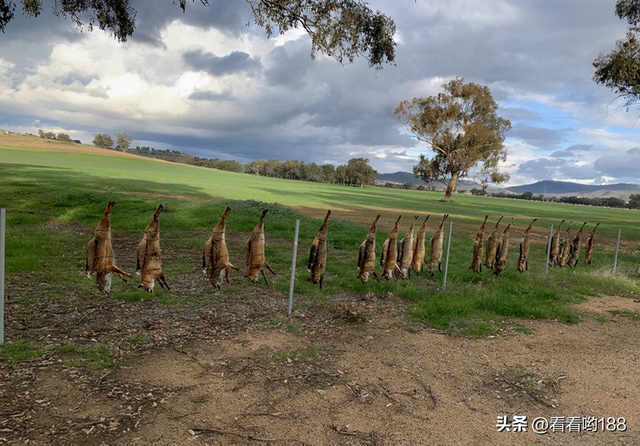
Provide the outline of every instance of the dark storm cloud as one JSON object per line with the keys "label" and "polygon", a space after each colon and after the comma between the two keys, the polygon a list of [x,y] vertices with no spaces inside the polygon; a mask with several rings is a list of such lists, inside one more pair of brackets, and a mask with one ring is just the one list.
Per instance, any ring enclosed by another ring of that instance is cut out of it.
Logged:
{"label": "dark storm cloud", "polygon": [[130,5],[137,11],[136,22],[136,30],[131,39],[135,42],[141,42],[161,46],[160,34],[165,26],[175,20],[179,20],[183,23],[205,29],[212,27],[229,34],[236,35],[247,30],[247,25],[252,18],[250,6],[246,1],[232,0],[209,0],[207,7],[199,1],[187,2],[187,10],[183,13],[176,1],[166,0],[133,0]]}
{"label": "dark storm cloud", "polygon": [[591,151],[595,147],[592,145],[586,145],[580,144],[582,145],[574,145],[570,146],[565,149],[554,152],[549,155],[550,157],[559,158],[572,158],[577,156],[582,153]]}
{"label": "dark storm cloud", "polygon": [[542,148],[553,148],[562,142],[569,129],[563,129],[557,130],[527,125],[525,124],[517,124],[509,131],[508,136],[520,139],[534,146]]}
{"label": "dark storm cloud", "polygon": [[517,171],[520,174],[540,180],[546,179],[551,180],[590,180],[600,176],[599,172],[590,164],[581,165],[562,159],[554,159],[541,158],[521,163]]}
{"label": "dark storm cloud", "polygon": [[[362,154],[387,170],[410,169],[412,161],[399,161],[390,151],[384,160],[373,160],[380,147],[409,148],[416,142],[400,131],[393,111],[400,101],[436,93],[448,77],[462,76],[468,81],[489,85],[494,96],[501,104],[500,114],[515,124],[509,135],[541,149],[533,151],[533,158],[565,146],[573,131],[568,128],[604,128],[602,107],[612,99],[607,90],[592,83],[592,62],[599,52],[609,50],[617,38],[624,37],[625,25],[613,15],[613,0],[503,0],[394,2],[373,0],[370,5],[394,18],[402,41],[397,48],[396,66],[387,66],[381,71],[370,70],[363,59],[344,67],[321,56],[313,62],[310,57],[310,40],[306,36],[277,47],[258,59],[240,51],[216,54],[194,49],[206,45],[194,31],[191,50],[180,57],[173,71],[154,73],[153,67],[141,66],[137,73],[147,80],[147,73],[155,74],[155,82],[171,88],[185,70],[202,70],[217,76],[251,72],[251,80],[261,87],[246,95],[238,81],[224,93],[202,90],[193,91],[184,101],[197,107],[219,102],[244,111],[232,118],[214,120],[206,112],[155,118],[131,118],[113,107],[99,111],[72,103],[54,103],[57,111],[95,116],[94,126],[83,126],[71,121],[58,124],[96,133],[102,131],[136,133],[135,139],[170,144],[202,156],[234,157],[242,159],[277,157],[319,162],[330,160],[344,163],[352,146],[366,152]],[[173,20],[202,29],[215,28],[226,35],[265,39],[264,31],[252,24],[251,8],[245,0],[210,0],[206,7],[200,1],[188,2],[184,15],[174,0],[132,0],[132,5],[137,11],[136,31],[130,41],[163,48],[162,32]],[[18,18],[0,39],[0,57],[16,64],[8,85],[16,89],[23,77],[45,62],[56,42],[77,41],[86,37],[69,22],[46,11],[37,19]],[[578,154],[595,157],[594,151],[580,151],[574,147],[553,152],[552,159],[531,160],[520,165],[520,173],[541,178],[575,175],[575,179],[590,173],[588,167],[578,167],[563,158]],[[569,123],[547,115],[552,100],[562,104],[577,103],[581,121]],[[91,78],[71,75],[54,80],[63,87],[89,84]],[[36,118],[44,106],[25,103],[19,108]],[[532,110],[521,104],[527,102],[545,103]],[[129,43],[121,45],[126,50],[135,46]],[[153,64],[162,65],[161,55]],[[0,125],[11,120],[0,117]],[[622,156],[630,159],[636,154],[628,153]],[[611,172],[618,167],[606,165]],[[527,97],[518,103],[519,95]]]}
{"label": "dark storm cloud", "polygon": [[183,60],[187,66],[196,70],[205,71],[214,76],[221,76],[245,71],[250,71],[259,67],[260,63],[258,60],[252,58],[246,52],[235,51],[225,56],[217,56],[211,53],[205,52],[201,50],[195,50],[182,55]]}
{"label": "dark storm cloud", "polygon": [[640,177],[640,149],[635,148],[628,151],[624,154],[602,157],[596,160],[594,164],[595,169],[603,175],[616,178],[625,177],[632,178],[636,178]]}
{"label": "dark storm cloud", "polygon": [[556,167],[558,163],[556,161],[542,158],[525,162],[519,165],[518,172],[524,174],[537,178],[541,178],[548,179],[553,177],[551,171]]}
{"label": "dark storm cloud", "polygon": [[195,91],[189,95],[189,99],[193,100],[208,101],[216,101],[229,99],[228,93],[217,93],[210,91]]}

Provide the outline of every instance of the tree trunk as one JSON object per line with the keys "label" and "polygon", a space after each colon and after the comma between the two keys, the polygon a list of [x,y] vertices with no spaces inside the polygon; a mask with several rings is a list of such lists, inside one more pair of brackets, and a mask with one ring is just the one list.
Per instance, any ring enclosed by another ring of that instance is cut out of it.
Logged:
{"label": "tree trunk", "polygon": [[457,182],[459,178],[459,173],[453,173],[446,189],[444,198],[445,202],[450,202],[451,197],[456,188]]}

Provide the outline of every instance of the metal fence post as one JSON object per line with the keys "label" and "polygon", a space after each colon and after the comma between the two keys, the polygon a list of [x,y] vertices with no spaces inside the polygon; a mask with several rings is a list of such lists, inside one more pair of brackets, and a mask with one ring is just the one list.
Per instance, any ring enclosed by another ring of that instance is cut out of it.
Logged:
{"label": "metal fence post", "polygon": [[447,285],[448,269],[450,254],[451,241],[452,231],[452,222],[450,222],[449,229],[448,239],[447,244],[447,254],[445,264],[445,266],[443,284],[443,290],[446,290]]}
{"label": "metal fence post", "polygon": [[6,236],[5,238],[6,230],[6,209],[0,209],[0,345],[4,345],[4,319],[5,297],[5,248]]}
{"label": "metal fence post", "polygon": [[553,225],[551,225],[549,239],[547,247],[546,256],[546,260],[545,277],[548,275],[550,258],[552,241],[553,237]]}
{"label": "metal fence post", "polygon": [[620,228],[618,236],[616,249],[614,262],[613,275],[615,276],[617,271],[617,267],[619,254],[619,250],[621,241],[621,235],[622,231]]}
{"label": "metal fence post", "polygon": [[293,254],[291,272],[290,286],[289,291],[289,296],[288,315],[291,316],[293,307],[293,295],[295,279],[295,274],[297,257],[298,241],[300,220],[298,219],[295,224],[295,229],[293,250]]}

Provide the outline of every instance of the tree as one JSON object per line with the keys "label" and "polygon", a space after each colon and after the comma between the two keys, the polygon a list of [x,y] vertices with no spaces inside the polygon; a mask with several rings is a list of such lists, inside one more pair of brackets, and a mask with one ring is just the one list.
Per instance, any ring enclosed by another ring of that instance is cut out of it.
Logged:
{"label": "tree", "polygon": [[246,164],[245,169],[245,173],[251,174],[259,176],[263,176],[265,171],[265,167],[266,161],[262,160],[256,160]]}
{"label": "tree", "polygon": [[357,187],[367,185],[371,185],[375,183],[375,179],[377,175],[376,171],[368,165],[369,160],[365,158],[353,158],[348,161],[347,165],[338,166],[336,170],[336,176],[341,184],[351,185]]}
{"label": "tree", "polygon": [[127,152],[128,149],[132,141],[132,140],[126,133],[122,133],[117,136],[117,144],[122,152]]}
{"label": "tree", "polygon": [[593,79],[596,83],[604,85],[615,92],[621,98],[625,101],[624,106],[628,109],[640,100],[640,43],[638,39],[640,35],[640,0],[618,0],[616,4],[616,14],[621,20],[627,20],[629,28],[625,39],[616,42],[616,48],[608,54],[600,54],[593,64],[596,69]]}
{"label": "tree", "polygon": [[112,149],[114,142],[110,135],[105,134],[96,134],[93,143],[95,147],[96,147],[107,149]]}
{"label": "tree", "polygon": [[427,143],[435,153],[434,158],[428,158],[421,154],[419,162],[414,168],[414,174],[427,182],[434,180],[446,181],[445,201],[449,201],[459,179],[469,176],[470,170],[480,164],[481,174],[497,182],[507,177],[498,172],[499,163],[506,160],[507,152],[503,145],[506,133],[511,127],[511,122],[497,115],[497,105],[488,87],[471,83],[465,84],[463,79],[458,78],[444,85],[444,92],[427,98],[415,98],[411,101],[404,101],[396,108],[395,113],[398,118],[410,131],[417,140]]}
{"label": "tree", "polygon": [[325,164],[321,166],[321,167],[323,171],[324,179],[325,182],[329,183],[333,183],[335,180],[335,166],[331,164]]}
{"label": "tree", "polygon": [[[371,67],[379,68],[385,63],[393,63],[395,58],[395,43],[393,38],[396,30],[395,24],[392,19],[378,11],[373,12],[364,0],[245,0],[252,11],[255,23],[264,29],[267,36],[272,36],[276,30],[282,34],[293,28],[302,28],[310,36],[312,47],[311,54],[313,58],[318,53],[323,53],[333,57],[340,62],[352,62],[356,57],[363,56],[368,60]],[[129,0],[67,0],[54,2],[53,11],[55,15],[70,19],[79,28],[87,28],[90,32],[96,26],[114,36],[116,40],[123,42],[134,33],[137,11],[129,5]],[[12,0],[0,0],[0,31],[4,32],[7,24],[15,17],[16,4]],[[22,0],[23,14],[28,17],[36,17],[42,13],[44,0]],[[178,0],[180,8],[185,12],[188,0]],[[209,0],[200,0],[205,7],[209,5]]]}
{"label": "tree", "polygon": [[628,206],[629,208],[634,209],[640,209],[640,194],[632,194],[629,199]]}
{"label": "tree", "polygon": [[72,141],[71,137],[67,134],[60,132],[59,132],[56,137],[55,139],[59,140],[57,141],[70,142],[68,143],[72,142]]}

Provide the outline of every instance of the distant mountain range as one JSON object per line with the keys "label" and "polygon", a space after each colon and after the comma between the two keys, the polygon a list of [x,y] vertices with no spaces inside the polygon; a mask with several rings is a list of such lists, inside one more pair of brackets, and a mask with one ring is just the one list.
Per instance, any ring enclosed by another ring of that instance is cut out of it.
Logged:
{"label": "distant mountain range", "polygon": [[[531,184],[499,189],[492,185],[489,189],[490,192],[504,191],[519,194],[530,192],[536,195],[543,194],[549,196],[575,196],[595,198],[598,197],[613,197],[628,200],[631,194],[640,194],[640,185],[636,184],[623,183],[604,185],[591,185],[562,181],[556,181],[546,180]],[[393,173],[377,174],[377,180],[382,183],[387,182],[398,183],[402,184],[425,185],[424,181],[415,177],[412,173],[400,171]],[[476,183],[469,180],[461,180],[458,184],[457,190],[467,190],[481,187]],[[430,182],[428,185],[440,189],[447,187],[444,183],[438,181],[434,182]]]}
{"label": "distant mountain range", "polygon": [[506,190],[515,193],[521,194],[525,192],[530,192],[536,195],[540,194],[561,196],[566,195],[570,195],[596,197],[614,197],[626,199],[632,194],[640,193],[640,185],[623,183],[606,185],[587,185],[578,183],[546,180],[527,185],[516,186],[507,188]]}

